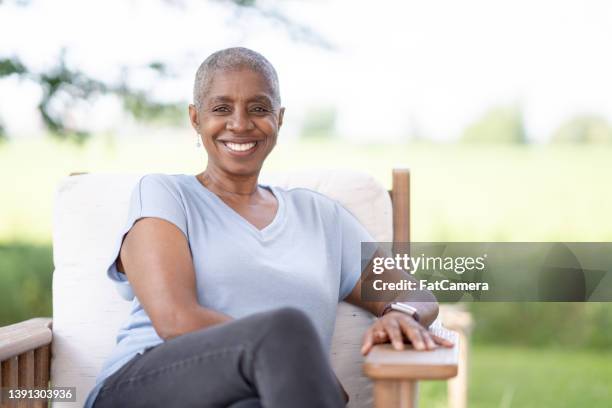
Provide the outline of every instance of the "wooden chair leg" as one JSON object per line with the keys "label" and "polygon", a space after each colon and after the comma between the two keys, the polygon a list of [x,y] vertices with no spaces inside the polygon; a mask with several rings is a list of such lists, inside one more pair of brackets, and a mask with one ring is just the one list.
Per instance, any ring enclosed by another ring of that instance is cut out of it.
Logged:
{"label": "wooden chair leg", "polygon": [[469,348],[467,336],[465,333],[459,332],[460,341],[459,356],[458,373],[456,377],[449,380],[448,383],[448,392],[449,408],[467,408],[468,404],[468,348]]}
{"label": "wooden chair leg", "polygon": [[375,408],[387,408],[391,407],[398,408],[416,408],[418,404],[418,382],[413,380],[378,380],[374,382],[374,404]]}
{"label": "wooden chair leg", "polygon": [[448,306],[441,307],[441,315],[444,326],[457,332],[459,336],[459,346],[458,371],[457,376],[449,380],[447,384],[448,400],[448,404],[449,408],[467,408],[468,404],[468,381],[469,341],[470,333],[473,326],[473,322],[470,313],[466,311],[461,306]]}

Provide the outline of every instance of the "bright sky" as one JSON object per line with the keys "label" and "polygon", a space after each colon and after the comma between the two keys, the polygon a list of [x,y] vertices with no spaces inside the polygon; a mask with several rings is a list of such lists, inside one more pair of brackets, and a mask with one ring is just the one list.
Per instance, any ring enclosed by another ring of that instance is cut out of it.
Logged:
{"label": "bright sky", "polygon": [[[55,61],[61,47],[68,48],[67,62],[95,77],[118,80],[122,66],[141,66],[153,60],[168,61],[177,75],[175,81],[154,82],[149,75],[134,75],[129,79],[167,100],[190,100],[193,76],[199,63],[211,52],[229,46],[241,45],[255,49],[270,59],[279,72],[283,102],[287,109],[285,136],[297,135],[305,113],[312,108],[335,106],[338,112],[338,132],[354,140],[397,140],[416,130],[422,135],[440,140],[456,139],[464,128],[492,106],[518,104],[524,111],[529,138],[545,141],[563,121],[579,113],[598,113],[612,121],[612,54],[609,50],[612,37],[612,2],[605,0],[493,0],[367,1],[333,0],[264,2],[264,9],[278,6],[285,15],[317,32],[333,46],[333,51],[295,40],[277,23],[254,17],[252,11],[237,16],[234,7],[211,1],[183,1],[184,7],[169,7],[162,2],[131,0],[82,1],[76,0],[33,0],[29,7],[0,6],[0,56],[17,55],[30,67],[42,69]],[[41,126],[34,109],[41,93],[34,84],[4,79],[0,83],[0,115],[11,133],[33,133]],[[115,100],[106,97],[90,109],[75,110],[74,120],[90,124],[93,129],[120,129],[125,121]]]}

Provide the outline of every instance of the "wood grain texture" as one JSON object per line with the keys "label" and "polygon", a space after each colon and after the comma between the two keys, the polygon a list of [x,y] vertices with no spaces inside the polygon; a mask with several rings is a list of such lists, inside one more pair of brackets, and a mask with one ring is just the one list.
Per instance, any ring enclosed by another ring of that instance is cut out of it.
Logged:
{"label": "wood grain texture", "polygon": [[410,214],[411,209],[410,206],[410,169],[393,169],[392,176],[392,187],[391,194],[393,209],[393,242],[410,242],[410,227],[411,229]]}
{"label": "wood grain texture", "polygon": [[445,348],[441,347],[431,351],[415,351],[411,346],[407,345],[404,351],[395,351],[390,344],[378,345],[373,348],[366,358],[363,368],[365,374],[375,380],[385,379],[406,380],[447,379],[457,375],[459,354],[459,337],[457,333],[446,330],[443,335],[455,343],[453,348]]}
{"label": "wood grain texture", "polygon": [[[19,382],[19,361],[17,357],[12,357],[8,359],[3,361],[2,361],[0,370],[2,379],[1,378],[1,383],[3,388],[8,388],[17,389]],[[0,408],[12,408],[17,406],[17,403],[14,401],[10,401],[2,400],[0,403]]]}
{"label": "wood grain texture", "polygon": [[[50,351],[51,347],[50,345],[46,345],[35,350],[35,367],[34,382],[36,388],[48,388],[49,384],[50,368],[50,357],[51,359]],[[34,401],[33,407],[38,408],[47,408],[48,404],[46,400]]]}
{"label": "wood grain texture", "polygon": [[13,388],[17,388],[18,384],[18,357],[12,357],[1,362],[1,366],[2,376],[2,387]]}
{"label": "wood grain texture", "polygon": [[[4,388],[17,389],[18,385],[18,359],[16,356],[5,360],[1,362],[1,368],[0,370],[2,379],[1,386]],[[14,401],[9,402],[3,399],[0,404],[1,408],[11,408],[16,407],[16,402]]]}
{"label": "wood grain texture", "polygon": [[45,388],[48,386],[50,370],[50,345],[46,345],[35,350],[35,376],[34,381],[36,387]]}
{"label": "wood grain texture", "polygon": [[458,332],[460,345],[459,346],[459,359],[458,372],[457,376],[448,381],[448,392],[449,408],[467,408],[468,404],[468,379],[469,357],[469,338],[473,325],[473,320],[470,313],[459,305],[444,305],[440,307],[440,315],[444,325],[449,328]]}
{"label": "wood grain texture", "polygon": [[416,381],[406,380],[402,381],[394,380],[377,380],[374,385],[374,408],[415,408],[418,404],[418,384]]}
{"label": "wood grain texture", "polygon": [[[34,389],[34,371],[35,367],[34,360],[34,349],[18,355],[18,387],[21,389]],[[29,408],[33,406],[33,400],[22,399],[17,402],[17,408]]]}
{"label": "wood grain texture", "polygon": [[35,356],[34,349],[18,355],[18,379],[19,387],[32,388],[34,387],[35,361]]}
{"label": "wood grain texture", "polygon": [[52,339],[51,323],[51,319],[47,318],[37,318],[0,328],[0,360],[5,360],[23,353],[51,343]]}

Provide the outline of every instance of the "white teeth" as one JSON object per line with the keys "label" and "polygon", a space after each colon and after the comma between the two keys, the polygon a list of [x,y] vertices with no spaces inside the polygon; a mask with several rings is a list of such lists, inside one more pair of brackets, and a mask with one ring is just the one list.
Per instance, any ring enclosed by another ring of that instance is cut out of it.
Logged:
{"label": "white teeth", "polygon": [[252,148],[256,145],[256,142],[244,143],[236,143],[227,142],[223,143],[231,150],[236,151],[244,151],[248,150]]}

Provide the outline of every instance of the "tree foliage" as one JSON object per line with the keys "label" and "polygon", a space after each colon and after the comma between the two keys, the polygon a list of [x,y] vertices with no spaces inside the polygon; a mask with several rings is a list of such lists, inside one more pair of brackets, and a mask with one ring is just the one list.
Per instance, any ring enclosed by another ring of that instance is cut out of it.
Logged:
{"label": "tree foliage", "polygon": [[570,119],[561,125],[553,134],[551,141],[553,143],[574,143],[579,144],[602,143],[612,143],[612,126],[602,116],[590,114],[583,114]]}
{"label": "tree foliage", "polygon": [[522,144],[527,143],[526,133],[522,113],[518,107],[514,106],[503,106],[490,109],[483,116],[467,127],[462,136],[461,141],[468,143],[488,143],[511,144]]}
{"label": "tree foliage", "polygon": [[[176,124],[184,107],[176,103],[167,103],[154,100],[148,92],[134,88],[125,82],[117,84],[102,81],[91,77],[79,70],[66,64],[66,49],[60,53],[56,65],[41,72],[37,72],[28,67],[16,56],[0,55],[0,79],[12,76],[28,79],[41,86],[43,96],[38,104],[38,110],[45,126],[51,134],[59,138],[83,141],[89,136],[88,132],[67,120],[71,108],[80,103],[93,101],[97,97],[107,94],[113,94],[121,98],[125,110],[138,120],[145,121],[163,121]],[[309,42],[323,48],[331,48],[330,44],[307,27],[301,25],[291,20],[274,8],[262,8],[257,0],[220,0],[235,8],[237,13],[248,10],[283,27],[294,40]],[[162,79],[171,75],[165,63],[160,61],[152,61],[146,65]],[[186,4],[181,0],[162,0],[169,5],[186,9]],[[23,0],[13,0],[14,4],[27,7],[30,2]],[[7,137],[0,118],[0,140]],[[7,2],[0,1],[0,7]]]}
{"label": "tree foliage", "polygon": [[[122,99],[124,108],[137,119],[147,120],[176,109],[176,104],[156,102],[145,92],[131,88],[124,83],[117,85],[108,83],[92,78],[80,71],[68,67],[65,61],[65,50],[63,50],[56,65],[40,73],[29,69],[16,57],[0,59],[0,78],[12,75],[16,75],[23,79],[28,79],[41,86],[42,96],[37,107],[45,126],[53,136],[60,138],[66,138],[81,142],[89,136],[88,130],[79,128],[65,120],[67,115],[74,106],[82,101],[89,102],[104,94],[115,94]],[[159,77],[167,75],[164,65],[159,62],[152,62],[149,67],[159,73]]]}

